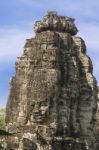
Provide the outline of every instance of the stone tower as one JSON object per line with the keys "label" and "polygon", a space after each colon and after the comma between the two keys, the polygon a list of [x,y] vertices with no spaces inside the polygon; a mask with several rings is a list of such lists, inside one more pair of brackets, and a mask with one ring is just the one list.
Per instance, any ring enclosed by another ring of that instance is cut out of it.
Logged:
{"label": "stone tower", "polygon": [[6,122],[8,130],[11,133],[17,134],[17,136],[19,132],[22,135],[18,137],[19,144],[18,147],[19,150],[57,150],[88,150],[95,150],[95,138],[94,131],[96,119],[97,97],[97,85],[95,77],[93,75],[93,68],[92,63],[90,59],[86,53],[86,46],[83,39],[77,36],[76,35],[78,31],[74,23],[74,19],[68,17],[62,16],[58,16],[56,12],[48,12],[44,17],[42,21],[37,21],[34,26],[34,30],[36,34],[34,38],[27,39],[24,48],[24,52],[22,57],[17,58],[16,65],[16,74],[12,79],[10,83],[10,92],[8,101],[7,105],[6,118]]}

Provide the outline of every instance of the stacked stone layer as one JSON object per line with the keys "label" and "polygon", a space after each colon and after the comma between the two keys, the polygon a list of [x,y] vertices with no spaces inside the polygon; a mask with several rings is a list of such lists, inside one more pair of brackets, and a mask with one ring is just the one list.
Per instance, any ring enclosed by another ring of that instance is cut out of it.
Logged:
{"label": "stacked stone layer", "polygon": [[35,23],[34,30],[36,33],[40,33],[40,32],[49,30],[52,31],[56,31],[60,32],[69,33],[72,35],[78,34],[77,33],[78,31],[74,23],[74,19],[72,18],[71,18],[64,16],[58,16],[56,12],[47,12],[46,17],[45,15],[42,21],[38,21]]}
{"label": "stacked stone layer", "polygon": [[[94,150],[94,144],[93,147],[91,145],[95,139],[94,132],[94,128],[96,119],[97,97],[97,85],[95,77],[93,75],[93,68],[92,63],[90,59],[86,53],[86,47],[84,41],[79,37],[75,36],[77,29],[74,23],[74,20],[70,18],[62,16],[58,16],[56,12],[50,12],[44,17],[43,21],[40,21],[35,24],[34,29],[36,33],[35,37],[31,39],[27,39],[24,48],[24,52],[22,57],[18,58],[16,62],[16,75],[12,78],[11,83],[9,99],[7,105],[6,123],[9,131],[13,133],[21,132],[21,140],[19,140],[19,150],[24,149],[24,143],[30,143],[23,140],[26,139],[32,143],[32,150],[37,149],[41,146],[41,150],[47,149],[54,150],[58,149],[60,150],[67,149],[66,146],[70,149],[68,146],[74,142],[72,148],[76,150],[86,149],[91,146],[93,150]],[[77,143],[84,143],[82,144],[77,144],[76,137],[81,141]],[[83,141],[87,140],[87,144]],[[28,130],[31,128],[33,130]],[[33,144],[35,148],[33,149]]]}

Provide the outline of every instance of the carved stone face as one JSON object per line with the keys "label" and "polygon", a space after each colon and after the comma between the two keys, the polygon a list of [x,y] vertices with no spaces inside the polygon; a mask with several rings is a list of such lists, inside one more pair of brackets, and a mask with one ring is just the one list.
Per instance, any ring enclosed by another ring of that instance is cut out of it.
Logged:
{"label": "carved stone face", "polygon": [[[32,113],[34,120],[34,122],[42,122],[46,119],[48,111],[48,105],[44,105],[44,102],[40,101],[36,101],[35,103],[34,101],[34,105],[33,108]],[[45,103],[47,103],[46,100]]]}

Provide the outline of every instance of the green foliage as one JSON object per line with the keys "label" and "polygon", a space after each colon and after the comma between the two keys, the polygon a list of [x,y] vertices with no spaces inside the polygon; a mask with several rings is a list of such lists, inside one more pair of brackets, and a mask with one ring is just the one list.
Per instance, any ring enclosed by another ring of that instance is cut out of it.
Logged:
{"label": "green foliage", "polygon": [[4,129],[5,127],[5,109],[3,108],[1,109],[0,110],[0,129]]}
{"label": "green foliage", "polygon": [[5,108],[1,108],[0,111],[0,113],[5,113]]}

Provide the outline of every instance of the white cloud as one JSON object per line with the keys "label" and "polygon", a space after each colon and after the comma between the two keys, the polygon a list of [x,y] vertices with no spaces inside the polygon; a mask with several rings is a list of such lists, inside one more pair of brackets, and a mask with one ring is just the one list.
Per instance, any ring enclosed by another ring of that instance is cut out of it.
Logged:
{"label": "white cloud", "polygon": [[70,14],[71,15],[72,13],[73,17],[77,17],[76,16],[82,17],[80,16],[89,17],[87,16],[96,18],[97,17],[97,13],[99,8],[99,1],[97,0],[85,0],[81,1],[77,0],[73,1],[75,0],[53,0],[55,1],[51,0],[23,0],[8,0],[11,2],[7,2],[11,4],[9,5],[14,5],[21,6],[25,8],[28,8],[28,6],[33,9],[37,13],[39,12],[40,13],[45,11],[54,10],[58,11],[60,13],[64,13],[66,15]]}
{"label": "white cloud", "polygon": [[79,34],[82,38],[83,36],[83,40],[84,39],[89,50],[97,51],[98,54],[99,50],[99,24],[97,24],[93,22],[87,23],[89,22],[83,22],[78,25],[79,31],[78,36]]}
{"label": "white cloud", "polygon": [[19,28],[2,28],[4,29],[0,29],[0,36],[1,34],[0,39],[0,61],[8,61],[6,60],[11,59],[15,58],[14,59],[18,56],[22,56],[21,55],[23,51],[23,48],[25,43],[25,39],[33,37],[33,33],[32,30],[28,30],[24,29],[23,30]]}
{"label": "white cloud", "polygon": [[90,22],[82,22],[78,23],[78,27],[79,31],[78,35],[83,38],[86,44],[87,48],[87,52],[88,54],[91,58],[93,65],[93,72],[98,82],[99,85],[99,27],[98,23],[92,22],[92,21]]}

